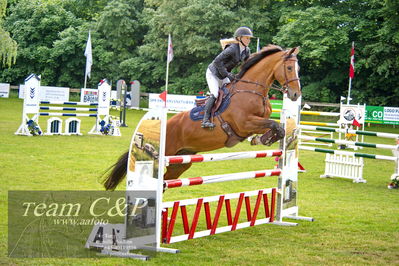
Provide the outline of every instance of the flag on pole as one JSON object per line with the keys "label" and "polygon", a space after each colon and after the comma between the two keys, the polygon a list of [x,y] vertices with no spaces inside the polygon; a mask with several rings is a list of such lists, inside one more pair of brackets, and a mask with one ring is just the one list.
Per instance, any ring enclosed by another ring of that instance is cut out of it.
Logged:
{"label": "flag on pole", "polygon": [[166,74],[166,78],[165,91],[160,94],[159,97],[164,101],[164,105],[166,108],[166,101],[168,89],[168,82],[169,68],[169,64],[173,59],[173,48],[172,41],[170,33],[168,36],[168,40],[167,57],[167,61]]}
{"label": "flag on pole", "polygon": [[354,57],[355,51],[354,46],[354,42],[352,42],[351,54],[350,61],[349,78],[348,94],[347,99],[347,104],[350,104],[350,100],[353,99],[350,97],[351,93],[351,88],[352,80],[354,77],[354,70],[355,72],[354,63]]}
{"label": "flag on pole", "polygon": [[306,172],[306,170],[298,160],[298,170],[302,172]]}
{"label": "flag on pole", "polygon": [[355,117],[352,123],[352,125],[356,126],[357,127],[361,127],[361,125],[356,119]]}
{"label": "flag on pole", "polygon": [[169,33],[168,42],[167,58],[167,63],[170,63],[173,59],[173,48],[171,36]]}
{"label": "flag on pole", "polygon": [[161,99],[165,102],[166,105],[167,91],[166,90],[160,94],[159,97]]}
{"label": "flag on pole", "polygon": [[351,54],[350,63],[349,77],[352,79],[353,79],[355,74],[354,71],[355,69],[354,64],[355,62],[354,57],[355,51],[354,42],[352,42]]}
{"label": "flag on pole", "polygon": [[91,37],[90,30],[89,33],[88,38],[84,54],[86,58],[86,66],[85,77],[89,77],[90,78],[92,62],[92,52]]}

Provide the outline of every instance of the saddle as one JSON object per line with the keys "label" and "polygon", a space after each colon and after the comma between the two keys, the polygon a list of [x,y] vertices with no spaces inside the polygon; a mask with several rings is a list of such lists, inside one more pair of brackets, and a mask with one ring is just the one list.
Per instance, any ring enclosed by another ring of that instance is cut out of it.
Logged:
{"label": "saddle", "polygon": [[[213,122],[215,116],[217,117],[223,130],[227,134],[228,138],[225,144],[226,147],[231,147],[240,142],[241,142],[249,136],[242,137],[236,134],[228,122],[224,121],[220,114],[224,112],[228,108],[232,94],[228,90],[224,85],[219,91],[219,95],[215,102],[214,106],[212,107],[210,120]],[[206,101],[209,97],[204,98],[195,100],[196,107],[191,110],[190,114],[190,118],[194,121],[202,120],[204,115],[204,109]]]}
{"label": "saddle", "polygon": [[[221,87],[223,88],[219,89],[219,94],[211,111],[211,118],[209,119],[213,120],[214,116],[216,116],[224,112],[228,107],[230,103],[230,99],[231,95],[226,87]],[[202,120],[204,115],[204,110],[205,104],[207,100],[210,97],[205,97],[207,98],[196,99],[195,101],[196,107],[193,108],[190,112],[190,118],[194,121]]]}
{"label": "saddle", "polygon": [[[219,89],[219,93],[218,97],[215,102],[215,103],[212,108],[211,113],[211,117],[213,117],[215,113],[220,107],[223,100],[225,96],[229,94],[229,92],[222,89],[225,87]],[[198,107],[205,107],[206,101],[208,100],[209,96],[206,96],[208,97],[197,99],[195,101],[195,105]]]}

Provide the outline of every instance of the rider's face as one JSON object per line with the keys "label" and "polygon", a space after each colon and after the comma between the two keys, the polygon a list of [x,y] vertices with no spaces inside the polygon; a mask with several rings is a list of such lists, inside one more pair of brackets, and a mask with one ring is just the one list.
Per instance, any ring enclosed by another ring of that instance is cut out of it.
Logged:
{"label": "rider's face", "polygon": [[248,46],[251,41],[251,38],[247,36],[242,36],[241,39],[242,43],[246,46]]}

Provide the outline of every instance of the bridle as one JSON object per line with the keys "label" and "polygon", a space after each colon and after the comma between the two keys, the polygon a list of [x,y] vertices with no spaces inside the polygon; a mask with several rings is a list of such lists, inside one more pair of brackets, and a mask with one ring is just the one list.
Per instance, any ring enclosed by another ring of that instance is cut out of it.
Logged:
{"label": "bridle", "polygon": [[264,89],[272,89],[285,93],[288,91],[289,87],[289,83],[293,82],[294,81],[299,81],[300,79],[301,78],[296,78],[288,79],[287,73],[286,62],[288,61],[292,61],[296,62],[298,61],[296,57],[291,55],[286,57],[283,62],[284,72],[284,77],[285,81],[282,87],[273,83],[270,87],[268,87],[264,85],[257,82],[241,79],[235,79],[234,82],[235,83],[240,81],[241,82],[252,84],[262,87]]}
{"label": "bridle", "polygon": [[[235,88],[238,82],[242,82],[256,85],[264,89],[274,89],[282,92],[287,93],[289,89],[289,83],[300,80],[299,78],[288,79],[286,67],[286,61],[293,61],[297,62],[297,59],[295,55],[290,54],[285,57],[283,63],[284,71],[284,75],[285,81],[282,87],[277,85],[273,84],[269,87],[254,81],[252,81],[241,79],[235,79],[230,83],[232,84],[229,90],[230,94],[227,94],[228,99],[232,98],[235,94],[242,93],[247,93],[254,94],[261,97],[263,106],[263,112],[262,117],[266,116],[267,109],[267,105],[269,98],[266,92],[261,93],[257,91],[253,90],[243,90]],[[241,137],[236,134],[231,128],[229,124],[227,123],[231,130],[226,132],[226,123],[220,114],[216,116],[228,136],[229,136],[233,133],[238,137],[243,140],[247,137]]]}
{"label": "bridle", "polygon": [[[294,81],[298,81],[300,80],[299,76],[298,78],[288,79],[287,74],[286,62],[289,61],[297,62],[298,61],[296,57],[297,56],[289,56],[288,58],[287,56],[283,62],[284,68],[284,74],[285,82],[282,88],[287,88],[284,90],[288,90],[289,87],[288,84]],[[291,58],[293,59],[290,59]]]}

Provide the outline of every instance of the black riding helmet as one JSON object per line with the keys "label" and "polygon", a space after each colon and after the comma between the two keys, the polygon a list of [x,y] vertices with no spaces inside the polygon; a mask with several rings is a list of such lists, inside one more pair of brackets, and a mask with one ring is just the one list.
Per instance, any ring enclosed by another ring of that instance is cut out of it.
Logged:
{"label": "black riding helmet", "polygon": [[253,38],[256,38],[253,35],[252,30],[250,28],[246,27],[241,27],[237,28],[234,34],[234,37],[237,38],[245,36]]}
{"label": "black riding helmet", "polygon": [[235,39],[239,41],[242,45],[246,46],[242,41],[241,37],[247,37],[254,38],[253,34],[251,29],[247,27],[241,27],[237,28],[234,34]]}

